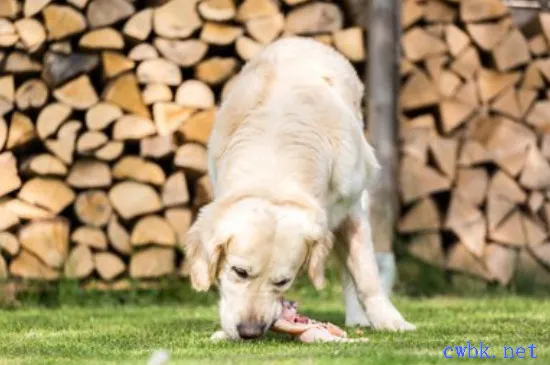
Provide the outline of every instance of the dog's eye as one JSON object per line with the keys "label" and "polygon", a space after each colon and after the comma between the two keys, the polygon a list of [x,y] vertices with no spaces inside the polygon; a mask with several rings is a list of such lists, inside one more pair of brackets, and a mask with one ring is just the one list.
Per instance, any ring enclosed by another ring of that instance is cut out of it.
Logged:
{"label": "dog's eye", "polygon": [[232,267],[233,271],[239,276],[239,278],[243,279],[247,279],[249,276],[246,270],[236,267]]}
{"label": "dog's eye", "polygon": [[274,283],[274,285],[278,287],[282,287],[289,283],[290,279],[284,279]]}

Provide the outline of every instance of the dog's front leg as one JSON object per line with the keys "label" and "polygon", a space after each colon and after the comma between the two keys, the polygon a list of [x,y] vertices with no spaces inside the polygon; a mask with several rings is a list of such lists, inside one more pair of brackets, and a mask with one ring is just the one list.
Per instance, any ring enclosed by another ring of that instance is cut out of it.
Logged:
{"label": "dog's front leg", "polygon": [[416,327],[405,320],[383,291],[375,257],[370,226],[367,220],[359,214],[350,214],[336,232],[337,238],[336,249],[339,257],[346,268],[355,287],[359,301],[365,312],[366,318],[374,329],[395,331],[414,330]]}

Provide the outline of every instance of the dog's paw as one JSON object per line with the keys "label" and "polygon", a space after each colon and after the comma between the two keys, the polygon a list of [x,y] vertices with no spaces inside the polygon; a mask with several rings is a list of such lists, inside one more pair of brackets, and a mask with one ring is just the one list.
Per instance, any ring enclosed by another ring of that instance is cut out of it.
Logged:
{"label": "dog's paw", "polygon": [[215,332],[210,336],[210,340],[214,342],[226,341],[230,341],[231,340],[230,336],[226,334],[227,333],[222,330],[220,330]]}
{"label": "dog's paw", "polygon": [[416,326],[406,321],[400,313],[386,297],[382,296],[376,296],[367,300],[366,307],[366,314],[372,328],[376,330],[397,331],[412,331],[416,330]]}

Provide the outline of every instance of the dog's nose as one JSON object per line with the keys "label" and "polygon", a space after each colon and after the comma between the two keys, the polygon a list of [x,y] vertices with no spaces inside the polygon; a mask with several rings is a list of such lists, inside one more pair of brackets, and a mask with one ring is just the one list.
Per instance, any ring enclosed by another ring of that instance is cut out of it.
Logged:
{"label": "dog's nose", "polygon": [[251,339],[255,339],[260,337],[263,335],[266,328],[266,323],[262,322],[245,322],[237,325],[237,331],[240,337],[241,338],[246,340]]}

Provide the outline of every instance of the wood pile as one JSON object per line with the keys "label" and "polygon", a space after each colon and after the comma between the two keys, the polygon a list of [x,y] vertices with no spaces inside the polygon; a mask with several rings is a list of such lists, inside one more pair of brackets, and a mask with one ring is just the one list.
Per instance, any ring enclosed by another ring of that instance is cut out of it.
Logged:
{"label": "wood pile", "polygon": [[206,145],[218,103],[229,90],[232,78],[247,59],[278,38],[295,34],[312,37],[333,46],[358,65],[366,58],[362,28],[347,26],[344,3],[306,0],[143,0],[0,0],[0,199],[0,279],[15,278],[38,280],[55,280],[62,277],[87,281],[99,287],[122,287],[124,279],[149,279],[178,273],[183,258],[178,245],[189,226],[197,209],[211,199],[211,190],[206,176]]}
{"label": "wood pile", "polygon": [[403,208],[398,230],[410,236],[409,253],[428,263],[451,271],[469,274],[486,281],[507,285],[516,277],[526,277],[538,283],[550,284],[550,63],[550,13],[541,13],[533,20],[528,37],[515,25],[507,7],[499,0],[404,0],[402,16],[403,31],[401,68],[402,86],[400,94],[401,128],[400,194]]}

